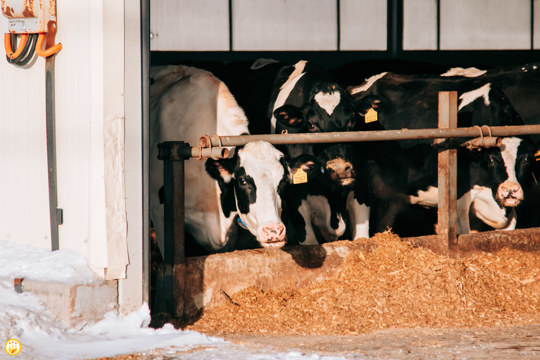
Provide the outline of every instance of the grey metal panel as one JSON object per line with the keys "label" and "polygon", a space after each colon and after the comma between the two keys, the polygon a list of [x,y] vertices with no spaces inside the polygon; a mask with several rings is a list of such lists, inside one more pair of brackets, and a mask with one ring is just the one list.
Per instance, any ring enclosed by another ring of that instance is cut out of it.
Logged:
{"label": "grey metal panel", "polygon": [[298,51],[321,50],[337,50],[337,6],[335,0],[276,0],[272,1],[262,0],[232,0],[233,30],[233,50],[241,51],[260,50],[280,51],[293,50]]}
{"label": "grey metal panel", "polygon": [[404,0],[403,9],[404,13],[403,28],[403,50],[437,50],[437,0]]}
{"label": "grey metal panel", "polygon": [[441,50],[511,50],[530,49],[530,0],[441,0],[441,23],[440,46]]}
{"label": "grey metal panel", "polygon": [[150,1],[150,12],[151,50],[172,51],[216,51],[229,50],[229,0],[162,0],[160,1]]}
{"label": "grey metal panel", "polygon": [[534,19],[533,40],[534,42],[533,47],[535,49],[540,49],[540,0],[534,0]]}
{"label": "grey metal panel", "polygon": [[340,5],[340,20],[341,24],[340,47],[341,50],[387,50],[387,2],[378,0],[341,0]]}

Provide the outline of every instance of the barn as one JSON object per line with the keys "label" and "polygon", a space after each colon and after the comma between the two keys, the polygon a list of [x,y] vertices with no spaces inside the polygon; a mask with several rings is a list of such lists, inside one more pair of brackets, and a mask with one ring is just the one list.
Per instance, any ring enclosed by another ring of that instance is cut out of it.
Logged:
{"label": "barn", "polygon": [[[350,76],[351,85],[381,71],[432,72],[452,67],[516,65],[540,60],[540,8],[535,0],[458,0],[316,0],[202,0],[142,1],[138,2],[81,0],[75,1],[50,1],[56,6],[57,28],[55,42],[63,44],[60,52],[46,58],[37,56],[23,66],[0,60],[0,77],[5,85],[0,90],[0,105],[3,111],[0,123],[0,156],[5,169],[1,179],[0,240],[55,250],[72,248],[84,255],[108,292],[96,291],[96,314],[101,314],[113,304],[123,315],[150,301],[150,227],[148,197],[149,171],[149,66],[168,64],[185,64],[218,71],[227,64],[253,61],[259,58],[275,58],[282,61],[314,60],[342,75]],[[2,1],[4,32],[23,15],[6,16],[12,1]]]}

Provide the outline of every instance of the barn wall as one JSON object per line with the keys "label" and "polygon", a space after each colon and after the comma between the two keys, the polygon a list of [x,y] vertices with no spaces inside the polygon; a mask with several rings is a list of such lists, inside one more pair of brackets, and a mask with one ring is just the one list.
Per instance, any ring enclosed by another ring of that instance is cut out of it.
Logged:
{"label": "barn wall", "polygon": [[[230,0],[230,7],[228,0],[165,0],[151,2],[151,50],[156,51],[381,51],[387,51],[387,9],[392,2],[377,0]],[[403,0],[403,50],[531,50],[531,33],[534,33],[534,48],[538,48],[540,41],[540,21],[536,21],[531,25],[531,0]],[[540,1],[534,0],[534,18],[539,18]],[[438,24],[438,10],[441,18]]]}
{"label": "barn wall", "polygon": [[[60,248],[74,249],[84,253],[93,269],[107,279],[124,278],[126,266],[130,260],[133,267],[134,284],[125,284],[131,292],[130,306],[140,306],[143,295],[141,290],[142,226],[142,169],[140,68],[140,15],[139,4],[128,4],[131,16],[126,22],[124,0],[57,1],[58,29],[56,41],[62,43],[63,48],[55,58],[56,138],[58,197],[58,207],[63,209],[64,223],[59,226]],[[0,178],[0,239],[47,248],[51,247],[49,216],[45,124],[45,59],[38,58],[25,69],[8,64],[2,56],[0,63],[0,78],[5,86],[0,87],[0,106],[3,110],[0,119],[0,162],[3,166],[3,174]],[[126,42],[125,28],[127,22],[131,28]],[[125,75],[125,65],[130,65],[128,81]],[[127,244],[128,235],[130,239],[129,260]],[[131,153],[125,157],[126,145]],[[134,57],[127,60],[125,54]],[[129,201],[130,209],[125,205]]]}

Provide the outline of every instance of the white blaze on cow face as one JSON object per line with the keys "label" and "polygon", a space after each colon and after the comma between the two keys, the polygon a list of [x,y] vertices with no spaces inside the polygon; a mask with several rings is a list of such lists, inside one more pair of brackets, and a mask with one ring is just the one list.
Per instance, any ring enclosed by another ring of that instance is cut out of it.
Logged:
{"label": "white blaze on cow face", "polygon": [[504,138],[500,147],[502,156],[508,177],[503,183],[498,186],[496,197],[503,207],[514,207],[518,205],[524,197],[523,191],[517,179],[515,168],[516,164],[518,148],[522,140],[514,137]]}
{"label": "white blaze on cow face", "polygon": [[[239,166],[244,169],[246,174],[252,179],[256,188],[256,197],[255,202],[249,204],[249,210],[246,214],[239,211],[239,216],[248,229],[257,239],[263,247],[281,247],[285,245],[285,241],[286,235],[285,226],[281,220],[281,198],[278,192],[278,188],[284,176],[285,170],[280,160],[284,155],[267,142],[258,141],[246,144],[238,153],[239,157]],[[236,198],[238,210],[242,207],[238,204],[238,194]]]}
{"label": "white blaze on cow face", "polygon": [[280,91],[275,101],[274,106],[272,111],[271,124],[271,132],[275,134],[276,125],[277,121],[273,113],[277,109],[285,104],[285,102],[293,90],[298,81],[305,75],[304,69],[308,61],[302,60],[294,65],[294,70],[280,88]]}
{"label": "white blaze on cow face", "polygon": [[460,110],[471,103],[480,98],[484,98],[484,105],[489,106],[490,104],[489,93],[491,89],[491,85],[492,84],[488,83],[475,90],[470,91],[462,94],[459,98],[461,101],[458,110]]}
{"label": "white blaze on cow face", "polygon": [[328,115],[331,116],[335,109],[339,104],[341,100],[341,94],[337,91],[327,93],[325,92],[320,92],[316,94],[314,98],[318,105],[327,112]]}

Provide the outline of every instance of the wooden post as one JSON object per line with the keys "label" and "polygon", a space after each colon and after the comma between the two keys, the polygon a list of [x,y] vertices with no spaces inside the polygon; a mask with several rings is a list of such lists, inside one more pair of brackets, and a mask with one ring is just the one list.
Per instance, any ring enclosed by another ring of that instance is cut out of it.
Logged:
{"label": "wooden post", "polygon": [[[455,255],[457,248],[457,150],[448,148],[439,148],[438,153],[438,191],[439,197],[437,234],[442,235],[446,238],[448,248],[450,255]],[[457,128],[457,92],[453,91],[451,92],[439,92],[439,105],[438,110],[439,124],[439,128]],[[445,140],[439,139],[435,139],[435,145]]]}
{"label": "wooden post", "polygon": [[184,312],[184,301],[183,297],[185,262],[184,222],[185,218],[184,209],[184,163],[186,159],[182,154],[182,150],[191,147],[185,142],[166,142],[159,144],[159,159],[164,161],[163,165],[164,179],[164,260],[161,268],[158,272],[156,294],[165,311],[174,316],[181,317]]}

